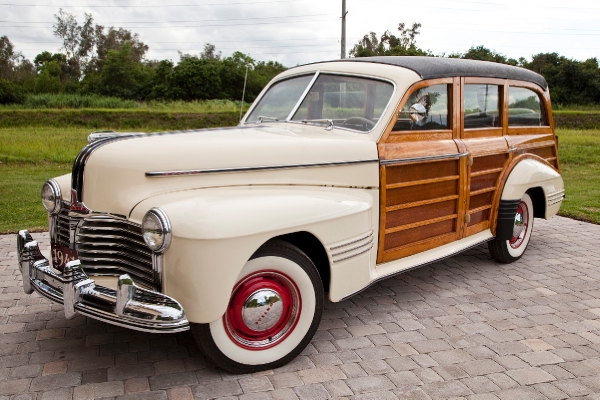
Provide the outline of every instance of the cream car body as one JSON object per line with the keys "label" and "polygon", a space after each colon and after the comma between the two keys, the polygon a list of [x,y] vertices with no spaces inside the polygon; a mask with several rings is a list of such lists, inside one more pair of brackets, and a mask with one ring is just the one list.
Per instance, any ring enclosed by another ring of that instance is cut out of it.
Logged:
{"label": "cream car body", "polygon": [[[332,75],[373,79],[393,85],[389,101],[371,128],[360,132],[330,122],[313,124],[299,121],[277,122],[266,119],[259,123],[248,121],[252,108],[238,127],[164,133],[108,139],[76,163],[77,174],[55,178],[65,204],[71,204],[69,218],[84,209],[83,218],[111,218],[140,226],[149,210],[159,208],[169,218],[171,242],[164,254],[154,254],[152,260],[155,275],[160,276],[153,290],[179,302],[189,322],[201,324],[220,323],[226,313],[237,283],[243,279],[248,260],[266,243],[275,238],[287,238],[311,256],[332,301],[339,301],[367,287],[375,281],[448,256],[494,238],[495,230],[492,224],[476,233],[390,261],[381,259],[385,227],[380,226],[385,210],[381,174],[383,165],[391,162],[408,163],[439,158],[463,160],[471,154],[460,149],[460,140],[456,141],[455,152],[428,157],[426,148],[415,158],[385,160],[378,145],[389,135],[403,100],[424,78],[413,70],[383,63],[349,61],[315,64],[293,68],[281,74],[261,92],[262,97],[278,83],[297,77],[312,75]],[[516,162],[508,169],[499,201],[518,202],[532,187],[542,189],[544,208],[535,214],[549,218],[557,212],[564,189],[559,173],[542,158],[530,157]],[[115,290],[115,313],[121,316],[132,297],[119,300],[126,286],[120,278],[94,275],[94,269],[86,269],[82,259],[83,269],[99,285]],[[75,293],[69,303],[73,310],[117,324],[115,316],[108,319],[78,307],[83,295],[80,283],[62,293]],[[25,234],[21,234],[20,247],[23,268],[39,261]],[[249,357],[248,365],[271,365],[277,359]],[[24,281],[29,273],[34,290],[43,290],[36,286],[37,272],[24,272]],[[81,226],[71,225],[71,242],[75,241]],[[307,239],[315,249],[313,255],[302,245]],[[137,329],[157,331],[150,326],[123,325]],[[54,269],[51,279],[59,280],[60,272]],[[59,222],[54,215],[51,219],[51,230]],[[186,329],[183,323],[171,331]],[[308,95],[308,86],[301,99]]]}

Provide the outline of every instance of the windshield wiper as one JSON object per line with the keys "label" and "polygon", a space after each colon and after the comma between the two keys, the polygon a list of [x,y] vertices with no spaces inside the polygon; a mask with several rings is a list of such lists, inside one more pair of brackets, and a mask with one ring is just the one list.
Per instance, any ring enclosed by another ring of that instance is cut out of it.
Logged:
{"label": "windshield wiper", "polygon": [[279,119],[275,117],[265,116],[258,116],[257,121],[257,123],[263,123],[261,122],[268,121],[279,122]]}
{"label": "windshield wiper", "polygon": [[327,125],[326,130],[332,130],[334,126],[334,123],[332,119],[314,119],[308,120],[304,119],[306,120],[301,120],[302,123],[306,124],[310,122],[319,123],[326,123]]}

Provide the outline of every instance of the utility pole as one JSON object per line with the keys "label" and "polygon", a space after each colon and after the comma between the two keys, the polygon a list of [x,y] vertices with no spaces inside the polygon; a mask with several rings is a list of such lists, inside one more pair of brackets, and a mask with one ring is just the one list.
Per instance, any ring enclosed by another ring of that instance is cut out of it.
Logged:
{"label": "utility pole", "polygon": [[342,14],[341,47],[341,59],[345,59],[346,57],[346,13],[347,15],[346,6],[346,0],[342,0]]}

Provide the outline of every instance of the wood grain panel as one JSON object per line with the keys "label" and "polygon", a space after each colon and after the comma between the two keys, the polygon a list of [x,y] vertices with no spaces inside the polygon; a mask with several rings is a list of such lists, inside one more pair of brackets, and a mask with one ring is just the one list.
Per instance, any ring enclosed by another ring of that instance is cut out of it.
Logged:
{"label": "wood grain panel", "polygon": [[476,209],[481,207],[483,206],[490,205],[492,204],[494,192],[492,191],[484,193],[473,196],[471,196],[470,201],[470,210]]}
{"label": "wood grain panel", "polygon": [[449,233],[452,233],[455,229],[456,220],[453,219],[447,220],[402,231],[386,235],[384,249],[387,250],[412,244],[419,241]]}
{"label": "wood grain panel", "polygon": [[430,204],[414,207],[401,209],[394,211],[388,212],[386,218],[386,229],[399,226],[415,223],[420,221],[433,219],[457,213],[457,205],[455,200],[448,200],[443,202]]}
{"label": "wood grain panel", "polygon": [[528,153],[533,154],[546,159],[550,158],[554,158],[555,156],[553,147],[542,147],[538,148],[532,148],[525,150],[518,151],[517,154]]}
{"label": "wood grain panel", "polygon": [[409,203],[428,199],[439,198],[458,194],[458,180],[453,180],[451,181],[447,181],[427,184],[423,185],[408,187],[387,190],[386,199],[386,207],[404,203]]}
{"label": "wood grain panel", "polygon": [[[472,192],[492,187],[495,187],[499,174],[500,173],[491,173],[493,174],[488,174],[476,176],[472,176],[471,179],[470,191]],[[474,207],[469,207],[472,208]]]}
{"label": "wood grain panel", "polygon": [[491,205],[490,208],[476,212],[472,214],[470,214],[470,221],[467,226],[472,226],[480,223],[489,220]]}
{"label": "wood grain panel", "polygon": [[502,153],[500,154],[492,155],[484,157],[474,157],[473,164],[471,168],[471,174],[479,172],[498,168],[502,168],[506,162],[508,158],[508,153]]}
{"label": "wood grain panel", "polygon": [[432,162],[425,164],[420,163],[418,164],[393,165],[386,168],[386,184],[388,185],[398,183],[423,180],[447,176],[452,176],[459,175],[458,164],[457,160],[441,160],[443,161]]}
{"label": "wood grain panel", "polygon": [[457,146],[454,140],[436,140],[432,141],[424,141],[414,142],[410,141],[399,143],[393,143],[381,145],[379,147],[379,159],[386,160],[405,159],[421,157],[429,157],[435,155],[445,155],[458,154]]}
{"label": "wood grain panel", "polygon": [[508,150],[508,143],[504,137],[485,137],[487,138],[467,139],[463,140],[466,145],[469,152],[472,157],[476,157],[486,155],[504,153]]}

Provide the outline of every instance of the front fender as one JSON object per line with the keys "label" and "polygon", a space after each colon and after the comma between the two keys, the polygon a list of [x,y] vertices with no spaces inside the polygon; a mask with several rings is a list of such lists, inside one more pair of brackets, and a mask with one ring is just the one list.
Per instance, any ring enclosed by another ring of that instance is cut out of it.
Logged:
{"label": "front fender", "polygon": [[[183,306],[190,322],[204,323],[211,322],[221,317],[226,309],[232,289],[245,263],[260,246],[273,237],[293,232],[304,231],[311,233],[325,245],[339,242],[373,228],[372,208],[376,201],[377,190],[373,190],[285,186],[287,187],[237,187],[200,189],[164,194],[147,199],[137,205],[131,214],[131,221],[140,222],[146,211],[153,207],[159,207],[164,210],[171,222],[173,238],[171,246],[164,255],[164,293],[176,298]],[[363,266],[368,277],[369,266]]]}

